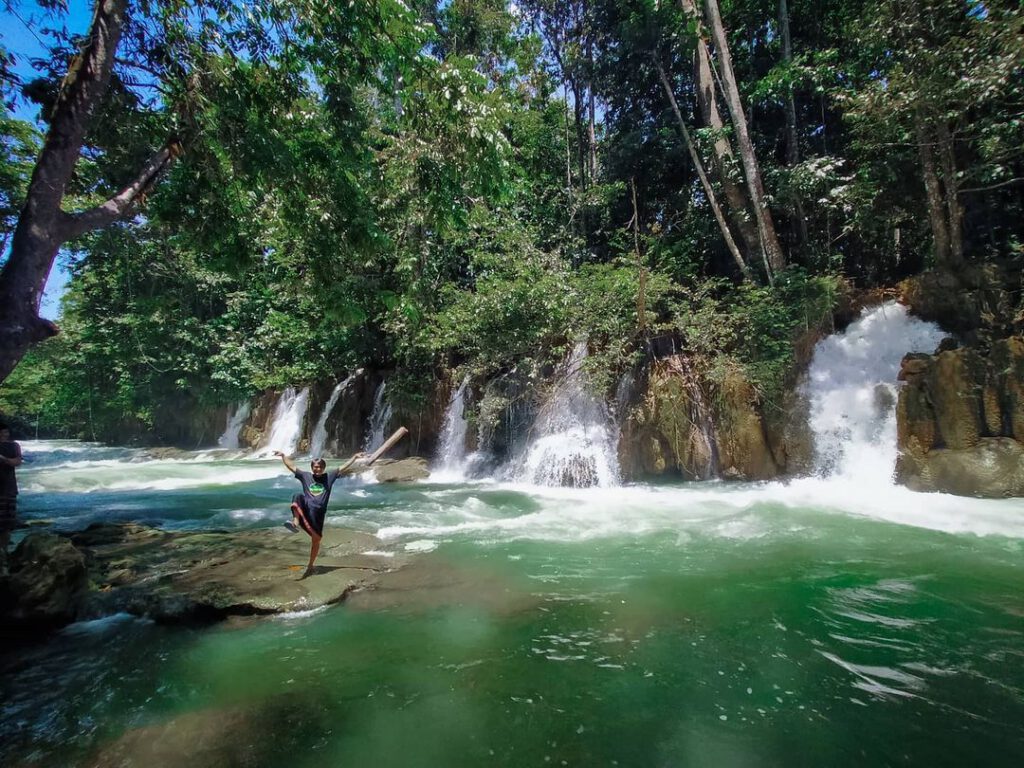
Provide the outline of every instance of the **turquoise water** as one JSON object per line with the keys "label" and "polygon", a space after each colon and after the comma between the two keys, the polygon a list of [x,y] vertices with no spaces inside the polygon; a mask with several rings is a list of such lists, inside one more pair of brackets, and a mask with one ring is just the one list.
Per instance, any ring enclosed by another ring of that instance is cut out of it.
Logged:
{"label": "turquoise water", "polygon": [[[347,485],[333,501],[331,522],[379,534],[381,551],[415,552],[410,588],[358,594],[346,604],[311,614],[232,622],[202,630],[169,628],[122,616],[72,626],[50,641],[2,658],[0,760],[3,765],[520,766],[1020,765],[1024,759],[1024,505],[844,486],[838,481],[800,481],[787,486],[702,484],[571,491],[480,484]],[[91,455],[45,443],[22,476],[24,513],[70,529],[96,519],[136,519],[170,528],[278,526],[293,482],[272,462],[220,459],[146,462],[127,450]]]}

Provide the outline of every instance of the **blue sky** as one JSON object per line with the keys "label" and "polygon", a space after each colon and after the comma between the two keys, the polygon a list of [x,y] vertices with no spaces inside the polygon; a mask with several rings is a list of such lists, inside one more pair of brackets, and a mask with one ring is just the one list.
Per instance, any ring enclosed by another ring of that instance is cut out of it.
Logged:
{"label": "blue sky", "polygon": [[[14,71],[25,81],[32,79],[36,74],[31,65],[31,59],[43,56],[46,39],[43,29],[65,26],[74,33],[84,33],[92,17],[92,3],[81,0],[68,0],[69,13],[56,15],[50,14],[33,2],[12,0],[0,6],[0,39],[5,49],[15,57]],[[58,262],[50,274],[39,313],[44,317],[54,319],[59,315],[59,302],[65,291],[69,276],[62,264],[63,257],[59,256]],[[28,120],[36,121],[39,113],[35,105],[19,102],[15,111],[17,117]]]}

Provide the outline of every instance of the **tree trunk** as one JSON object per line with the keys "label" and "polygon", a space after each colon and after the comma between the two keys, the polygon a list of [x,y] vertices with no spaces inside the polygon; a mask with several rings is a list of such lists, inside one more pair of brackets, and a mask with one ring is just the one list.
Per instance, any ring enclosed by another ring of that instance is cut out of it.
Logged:
{"label": "tree trunk", "polygon": [[[588,167],[591,184],[596,183],[597,175],[597,161],[595,99],[593,84],[594,67],[593,46],[593,31],[587,30],[587,80],[586,85],[588,97]],[[584,14],[586,20],[587,8],[584,4]]]}
{"label": "tree trunk", "polygon": [[734,74],[727,40],[722,23],[717,0],[705,0],[705,7],[719,61],[723,90],[736,134],[741,158],[763,248],[772,270],[777,271],[785,267],[785,259],[776,234],[771,214],[766,204],[763,183],[760,170],[749,134],[738,87]]}
{"label": "tree trunk", "polygon": [[[714,131],[712,165],[721,185],[730,213],[730,217],[744,244],[747,254],[752,256],[762,251],[755,219],[751,212],[748,198],[741,185],[735,181],[736,163],[731,144],[725,132],[725,125],[718,107],[715,84],[708,47],[702,36],[698,35],[694,56],[694,62],[697,105],[705,125]],[[680,0],[680,5],[685,15],[699,22],[699,14],[693,0]]]}
{"label": "tree trunk", "polygon": [[175,143],[168,144],[155,154],[135,179],[108,201],[90,210],[75,214],[63,212],[61,205],[80,153],[93,111],[106,91],[125,16],[127,0],[97,0],[86,42],[69,67],[52,113],[50,127],[35,166],[12,240],[8,259],[0,273],[0,382],[4,381],[31,346],[55,334],[57,330],[53,324],[38,317],[41,296],[58,251],[63,243],[93,229],[104,226],[132,211],[135,204],[179,151]]}
{"label": "tree trunk", "polygon": [[703,163],[677,103],[669,80],[660,62],[655,58],[654,62],[667,98],[675,116],[689,154],[728,249],[738,267],[746,279],[753,280],[750,269],[739,249],[730,231],[712,186],[705,171]]}
{"label": "tree trunk", "polygon": [[946,207],[948,215],[947,226],[950,242],[950,255],[951,263],[958,264],[963,261],[964,256],[963,233],[963,210],[959,200],[959,183],[957,179],[957,169],[954,142],[948,125],[944,120],[940,120],[937,126],[940,153],[943,169],[943,184],[945,195]]}
{"label": "tree trunk", "polygon": [[951,266],[951,246],[944,208],[942,192],[936,168],[933,137],[929,128],[921,115],[915,115],[915,129],[925,188],[929,219],[933,237],[934,253],[937,266],[946,267]]}
{"label": "tree trunk", "polygon": [[[785,102],[786,130],[786,162],[788,167],[792,168],[800,162],[795,103],[791,86],[787,86]],[[788,5],[787,0],[779,0],[779,23],[783,60],[788,66],[792,61],[792,52],[789,21]],[[796,195],[795,200],[795,213],[794,217],[798,235],[798,242],[803,243],[807,241],[808,235],[806,218],[801,199]]]}

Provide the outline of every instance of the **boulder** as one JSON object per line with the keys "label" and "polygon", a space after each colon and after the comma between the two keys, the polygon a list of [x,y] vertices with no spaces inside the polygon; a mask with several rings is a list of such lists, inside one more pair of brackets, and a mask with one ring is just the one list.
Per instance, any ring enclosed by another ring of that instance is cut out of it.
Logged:
{"label": "boulder", "polygon": [[410,457],[400,460],[381,460],[376,463],[373,468],[374,475],[379,483],[411,482],[428,478],[430,474],[426,459],[419,457]]}
{"label": "boulder", "polygon": [[897,465],[897,475],[908,488],[919,491],[936,491],[966,496],[993,498],[1024,496],[1024,445],[1012,438],[982,438],[971,447],[959,449],[935,449],[923,454],[902,454]]}
{"label": "boulder", "polygon": [[4,602],[3,621],[10,626],[39,627],[59,626],[73,620],[79,611],[88,589],[88,574],[84,555],[66,538],[47,533],[29,533],[9,557],[9,574]]}

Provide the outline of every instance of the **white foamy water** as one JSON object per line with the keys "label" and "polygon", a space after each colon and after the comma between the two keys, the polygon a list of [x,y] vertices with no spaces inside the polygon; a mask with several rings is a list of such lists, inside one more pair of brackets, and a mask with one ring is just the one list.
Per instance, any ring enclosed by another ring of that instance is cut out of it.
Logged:
{"label": "white foamy water", "polygon": [[817,344],[809,371],[807,390],[811,403],[810,426],[814,436],[817,468],[820,474],[855,478],[859,484],[891,485],[897,455],[895,407],[897,394],[897,377],[903,356],[911,351],[932,353],[945,335],[938,326],[910,316],[906,308],[894,301],[864,310],[860,318],[841,333],[827,337]]}
{"label": "white foamy water", "polygon": [[274,451],[282,451],[288,456],[295,452],[302,433],[309,393],[308,387],[298,391],[289,386],[281,395],[275,408],[269,436],[258,455],[264,456],[270,454]]}
{"label": "white foamy water", "polygon": [[545,486],[606,487],[618,485],[620,481],[617,453],[617,431],[605,405],[586,389],[582,367],[587,355],[587,344],[582,341],[576,344],[558,375],[559,379],[551,396],[538,413],[525,454],[519,461],[515,476],[519,480]]}
{"label": "white foamy water", "polygon": [[452,480],[464,478],[466,459],[466,439],[468,424],[465,414],[466,394],[469,380],[467,376],[452,394],[445,412],[434,469],[438,473]]}
{"label": "white foamy water", "polygon": [[357,372],[336,385],[332,392],[319,417],[313,431],[310,442],[310,455],[314,457],[321,457],[326,446],[327,436],[326,423],[342,393],[345,392],[358,373]]}
{"label": "white foamy water", "polygon": [[364,447],[367,452],[373,452],[382,445],[388,436],[386,432],[392,418],[392,405],[386,401],[386,382],[382,382],[375,393],[373,409],[370,418]]}
{"label": "white foamy water", "polygon": [[223,449],[230,450],[235,450],[239,449],[240,445],[239,439],[241,430],[249,416],[251,411],[251,407],[249,401],[245,401],[236,405],[234,409],[228,413],[225,431],[218,440],[218,446]]}

